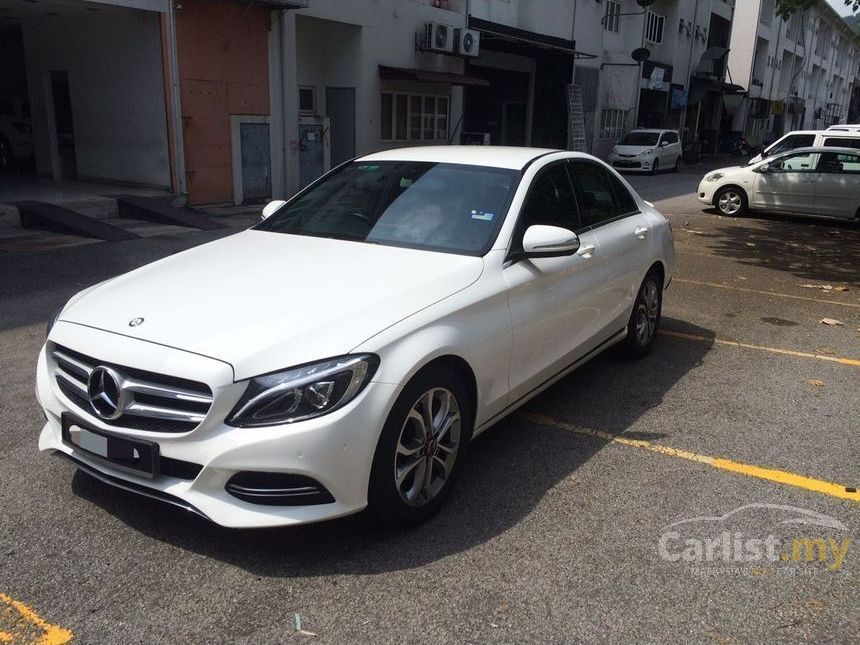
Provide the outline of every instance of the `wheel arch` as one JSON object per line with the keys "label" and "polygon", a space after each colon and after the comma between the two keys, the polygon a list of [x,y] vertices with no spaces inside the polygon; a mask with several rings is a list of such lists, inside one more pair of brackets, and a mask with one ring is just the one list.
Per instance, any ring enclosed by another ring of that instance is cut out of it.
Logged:
{"label": "wheel arch", "polygon": [[478,391],[477,380],[474,371],[469,363],[462,357],[451,353],[447,353],[433,358],[424,364],[419,368],[410,376],[409,381],[414,379],[424,372],[435,367],[443,367],[448,369],[455,373],[461,379],[469,397],[469,404],[472,415],[472,419],[475,420],[478,406]]}
{"label": "wheel arch", "polygon": [[712,204],[715,208],[717,205],[717,200],[719,195],[724,191],[731,188],[735,189],[741,192],[744,196],[749,204],[749,194],[746,189],[737,184],[731,183],[720,187],[715,191],[712,200]]}

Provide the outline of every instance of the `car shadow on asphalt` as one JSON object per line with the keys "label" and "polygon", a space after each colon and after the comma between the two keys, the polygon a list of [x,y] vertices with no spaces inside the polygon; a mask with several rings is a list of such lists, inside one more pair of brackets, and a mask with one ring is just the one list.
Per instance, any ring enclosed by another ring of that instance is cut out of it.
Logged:
{"label": "car shadow on asphalt", "polygon": [[[82,472],[76,472],[72,484],[73,492],[124,522],[128,527],[152,538],[241,568],[255,575],[271,577],[303,577],[350,573],[369,574],[419,567],[486,542],[512,528],[529,515],[547,494],[564,480],[576,476],[577,471],[608,444],[605,440],[575,432],[573,427],[656,441],[671,435],[673,428],[661,428],[659,432],[635,432],[630,430],[641,417],[660,404],[668,392],[690,371],[697,368],[714,343],[708,341],[679,343],[670,338],[658,337],[652,352],[639,362],[625,358],[619,350],[610,350],[574,372],[472,442],[457,487],[436,516],[423,525],[408,529],[386,529],[373,525],[365,514],[306,526],[258,530],[228,530],[177,508],[103,485]],[[677,320],[663,319],[665,327],[713,340],[713,332]],[[571,503],[587,505],[589,500],[573,497]],[[535,422],[529,415],[541,415],[541,422]]]}
{"label": "car shadow on asphalt", "polygon": [[[758,212],[749,213],[734,226],[721,226],[717,232],[698,234],[701,239],[707,240],[710,251],[716,254],[750,266],[765,267],[790,274],[804,280],[830,282],[843,282],[860,285],[860,226],[855,222]],[[719,214],[713,209],[707,209],[708,213]]]}

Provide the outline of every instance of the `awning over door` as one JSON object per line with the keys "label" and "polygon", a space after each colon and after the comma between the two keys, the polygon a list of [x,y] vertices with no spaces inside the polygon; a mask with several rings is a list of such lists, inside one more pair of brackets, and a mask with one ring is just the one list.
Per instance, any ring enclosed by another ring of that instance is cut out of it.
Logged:
{"label": "awning over door", "polygon": [[379,65],[380,79],[433,83],[440,83],[453,85],[486,87],[490,85],[489,81],[484,79],[451,72],[444,72],[429,70],[409,68],[402,68]]}
{"label": "awning over door", "polygon": [[480,31],[483,39],[492,40],[500,40],[515,44],[568,54],[576,58],[595,58],[597,56],[576,51],[576,41],[545,34],[529,31],[482,19],[468,15],[468,29]]}

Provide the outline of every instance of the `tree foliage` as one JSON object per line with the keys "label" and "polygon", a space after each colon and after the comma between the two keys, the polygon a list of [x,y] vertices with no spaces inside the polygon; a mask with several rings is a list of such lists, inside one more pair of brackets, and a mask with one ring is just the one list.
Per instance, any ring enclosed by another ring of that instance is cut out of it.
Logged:
{"label": "tree foliage", "polygon": [[[819,0],[777,0],[777,14],[786,19],[796,12],[807,9],[814,5]],[[844,0],[844,4],[855,12],[860,11],[860,0]]]}

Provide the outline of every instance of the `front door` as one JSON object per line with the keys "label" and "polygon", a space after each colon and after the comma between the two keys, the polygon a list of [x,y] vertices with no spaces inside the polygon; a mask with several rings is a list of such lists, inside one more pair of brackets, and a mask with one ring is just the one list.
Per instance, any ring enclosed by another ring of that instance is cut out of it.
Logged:
{"label": "front door", "polygon": [[818,164],[818,182],[816,186],[815,205],[814,213],[836,217],[854,218],[860,205],[860,154],[827,152],[821,154]]}
{"label": "front door", "polygon": [[811,212],[814,207],[815,196],[818,173],[816,166],[819,154],[802,152],[785,155],[768,163],[766,172],[757,172],[751,201],[755,207],[790,212]]}
{"label": "front door", "polygon": [[271,197],[271,169],[269,127],[268,123],[240,123],[242,199],[244,203],[252,204],[261,202]]}
{"label": "front door", "polygon": [[[600,253],[594,234],[587,231],[580,236],[580,250],[573,255],[561,257],[521,259],[507,266],[503,271],[509,290],[509,301],[513,338],[510,375],[511,401],[520,398],[574,362],[592,348],[600,307],[599,296],[602,280],[598,260]],[[511,246],[514,251],[522,250],[522,238],[528,226],[541,224],[561,227],[573,231],[580,228],[576,204],[571,183],[564,162],[558,162],[544,169],[535,177],[520,213]]]}

